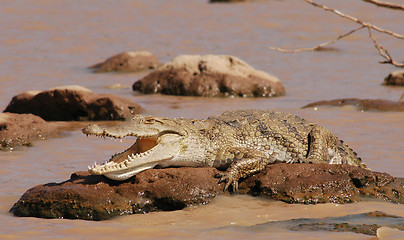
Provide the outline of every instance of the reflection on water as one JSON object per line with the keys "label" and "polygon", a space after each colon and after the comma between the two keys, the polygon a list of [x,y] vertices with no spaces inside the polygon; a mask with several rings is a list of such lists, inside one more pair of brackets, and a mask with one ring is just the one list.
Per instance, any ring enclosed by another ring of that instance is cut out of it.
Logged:
{"label": "reflection on water", "polygon": [[[298,54],[284,54],[269,50],[268,46],[291,47],[311,46],[329,40],[353,27],[345,20],[329,15],[300,1],[260,1],[242,4],[208,4],[205,0],[181,1],[121,1],[115,4],[102,0],[90,0],[79,3],[64,0],[27,2],[5,0],[0,11],[1,30],[0,41],[0,105],[3,110],[13,96],[24,91],[36,89],[43,90],[62,85],[80,84],[98,93],[112,93],[131,98],[140,104],[151,114],[172,117],[203,118],[228,110],[244,108],[273,109],[297,114],[329,128],[357,151],[371,169],[404,177],[403,146],[404,113],[355,112],[351,109],[323,108],[316,110],[299,108],[310,102],[344,97],[398,99],[404,89],[379,86],[384,77],[394,70],[391,66],[378,64],[379,58],[365,31],[334,45],[337,51],[310,52]],[[335,217],[378,210],[404,217],[404,206],[382,202],[369,202],[350,204],[293,205],[245,196],[221,196],[210,204],[173,212],[163,212],[123,217],[103,222],[88,222],[79,220],[20,218],[9,216],[8,210],[28,188],[44,183],[65,181],[73,171],[84,170],[94,161],[103,162],[113,153],[124,150],[130,143],[118,143],[85,137],[79,130],[88,123],[61,123],[68,131],[60,138],[36,142],[32,148],[23,148],[18,151],[0,153],[0,239],[78,239],[88,236],[99,239],[108,239],[112,237],[153,239],[157,238],[196,239],[294,239],[370,239],[355,233],[293,232],[281,229],[270,234],[250,231],[234,231],[218,227],[238,225],[247,226],[266,222],[308,217]],[[129,87],[148,72],[128,74],[93,74],[86,67],[120,52],[147,49],[165,62],[180,54],[228,54],[237,56],[258,69],[266,71],[280,78],[287,90],[286,96],[272,99],[202,98],[134,94]],[[342,10],[398,32],[402,31],[402,13],[378,8],[359,1],[354,2],[345,0],[332,3]],[[382,37],[384,45],[398,56],[404,56],[402,42]],[[114,89],[105,87],[118,84],[128,87]]]}

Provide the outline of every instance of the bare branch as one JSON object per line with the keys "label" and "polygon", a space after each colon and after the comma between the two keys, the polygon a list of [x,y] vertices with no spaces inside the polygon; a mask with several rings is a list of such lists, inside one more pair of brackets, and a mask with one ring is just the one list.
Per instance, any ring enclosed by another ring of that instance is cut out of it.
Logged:
{"label": "bare branch", "polygon": [[386,30],[366,22],[364,22],[357,18],[349,15],[347,15],[339,11],[320,4],[315,3],[310,0],[303,0],[310,4],[316,7],[318,7],[324,9],[324,10],[332,12],[344,18],[346,18],[359,24],[366,27],[369,27],[377,31],[388,34],[395,37],[400,39],[404,39],[404,36],[396,33],[389,30]]}
{"label": "bare branch", "polygon": [[378,61],[381,63],[386,63],[391,64],[397,67],[404,67],[404,63],[398,63],[392,59],[391,55],[390,54],[387,49],[386,49],[381,45],[378,43],[376,39],[373,35],[371,31],[371,28],[368,27],[369,37],[373,40],[375,48],[379,51],[379,53],[382,57],[386,59],[385,61]]}
{"label": "bare branch", "polygon": [[[373,35],[371,30],[373,30],[390,35],[399,39],[404,39],[404,36],[389,30],[386,30],[371,24],[363,21],[357,18],[343,13],[338,10],[329,8],[329,7],[319,4],[315,3],[311,0],[303,0],[312,5],[334,13],[337,15],[355,22],[361,25],[361,26],[345,34],[341,35],[336,39],[330,42],[322,43],[311,48],[301,48],[293,50],[283,49],[282,48],[270,47],[270,49],[286,53],[295,53],[305,51],[313,51],[318,50],[324,47],[334,43],[343,38],[363,28],[368,28],[369,36],[372,40],[376,49],[377,49],[380,55],[387,60],[383,61],[380,61],[380,63],[386,63],[391,64],[397,67],[404,67],[404,63],[399,63],[393,60],[388,50],[378,43],[376,39]],[[400,7],[398,8],[393,4],[385,2],[381,2],[377,0],[362,0],[371,3],[378,5],[379,4],[384,4],[392,8],[399,9],[404,8],[404,6],[398,5]]]}
{"label": "bare branch", "polygon": [[402,5],[386,2],[379,1],[375,0],[363,0],[363,1],[374,4],[378,6],[392,9],[400,10],[404,10],[404,6]]}
{"label": "bare branch", "polygon": [[322,43],[310,48],[302,48],[291,50],[274,47],[270,47],[271,50],[274,50],[285,53],[296,53],[304,51],[315,51],[325,47],[326,46],[336,43],[339,40],[365,27],[366,26],[361,26],[357,28],[352,30],[349,32],[339,36],[334,40],[328,42]]}

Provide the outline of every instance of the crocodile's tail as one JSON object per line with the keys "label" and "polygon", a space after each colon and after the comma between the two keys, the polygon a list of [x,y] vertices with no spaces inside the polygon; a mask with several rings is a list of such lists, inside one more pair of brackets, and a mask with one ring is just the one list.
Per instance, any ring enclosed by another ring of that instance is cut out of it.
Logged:
{"label": "crocodile's tail", "polygon": [[357,153],[341,140],[340,139],[338,146],[338,150],[341,156],[342,156],[343,162],[341,163],[357,166],[363,168],[367,168],[366,164],[362,162],[362,160],[358,155]]}

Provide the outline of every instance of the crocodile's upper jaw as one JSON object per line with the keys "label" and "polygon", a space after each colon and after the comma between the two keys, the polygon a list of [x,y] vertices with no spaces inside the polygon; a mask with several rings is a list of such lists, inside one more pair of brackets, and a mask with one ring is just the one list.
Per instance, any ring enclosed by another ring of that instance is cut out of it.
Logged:
{"label": "crocodile's upper jaw", "polygon": [[130,136],[136,137],[136,142],[126,150],[120,153],[113,155],[108,161],[101,165],[94,164],[94,165],[88,167],[89,173],[97,175],[103,175],[114,180],[125,180],[144,170],[155,167],[155,166],[171,160],[179,153],[185,137],[181,133],[171,130],[160,131],[155,128],[150,130],[148,135],[137,131],[128,131],[125,133],[120,132],[119,134],[114,131],[114,128],[102,128],[97,125],[90,125],[83,129],[83,133],[100,137],[122,138]]}

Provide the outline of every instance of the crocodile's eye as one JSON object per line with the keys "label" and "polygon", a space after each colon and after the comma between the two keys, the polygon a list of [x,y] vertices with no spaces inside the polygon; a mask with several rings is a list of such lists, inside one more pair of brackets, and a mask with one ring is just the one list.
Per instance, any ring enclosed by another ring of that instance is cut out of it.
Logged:
{"label": "crocodile's eye", "polygon": [[151,124],[155,123],[155,119],[151,117],[147,118],[144,120],[145,125],[146,124]]}

